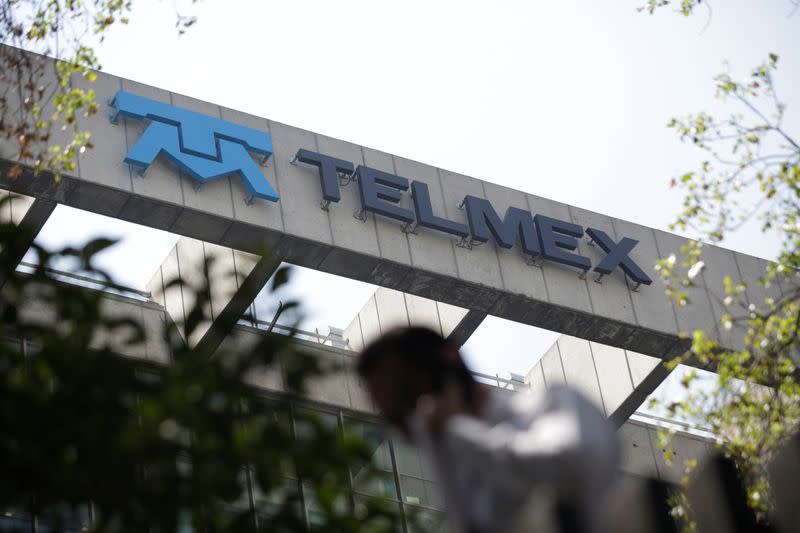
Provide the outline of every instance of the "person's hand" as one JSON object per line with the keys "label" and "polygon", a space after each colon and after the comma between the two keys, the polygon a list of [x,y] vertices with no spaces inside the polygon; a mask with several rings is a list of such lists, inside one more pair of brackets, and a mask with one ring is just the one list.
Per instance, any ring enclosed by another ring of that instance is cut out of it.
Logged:
{"label": "person's hand", "polygon": [[467,408],[462,389],[456,381],[448,381],[440,394],[428,394],[420,396],[416,404],[415,414],[422,420],[431,436],[436,440],[440,440],[447,422],[454,415],[467,413]]}

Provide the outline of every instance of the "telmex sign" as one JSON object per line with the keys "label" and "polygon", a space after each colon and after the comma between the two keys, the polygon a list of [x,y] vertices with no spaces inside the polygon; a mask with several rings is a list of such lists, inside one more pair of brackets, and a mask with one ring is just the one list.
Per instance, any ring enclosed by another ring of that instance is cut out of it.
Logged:
{"label": "telmex sign", "polygon": [[[340,178],[355,180],[358,184],[363,214],[369,212],[400,221],[407,232],[422,227],[458,237],[462,246],[493,241],[500,247],[511,248],[519,241],[522,251],[533,259],[542,259],[580,269],[584,273],[592,269],[591,259],[576,253],[578,239],[584,235],[584,227],[510,206],[502,219],[487,199],[467,195],[461,203],[467,214],[467,225],[434,214],[427,184],[361,165],[304,149],[299,149],[292,161],[316,167],[320,182],[324,209],[341,199]],[[116,111],[110,120],[115,124],[119,116],[150,121],[146,130],[126,155],[125,161],[143,174],[158,155],[164,154],[174,163],[201,182],[229,175],[239,175],[253,197],[276,202],[280,197],[263,175],[250,154],[258,155],[263,165],[272,154],[272,139],[267,133],[129,93],[120,90],[111,103]],[[593,269],[600,277],[610,274],[618,267],[637,285],[650,285],[652,281],[628,255],[639,241],[625,237],[616,243],[605,231],[586,227],[585,233],[606,255]],[[409,190],[414,210],[400,206],[401,197]]]}

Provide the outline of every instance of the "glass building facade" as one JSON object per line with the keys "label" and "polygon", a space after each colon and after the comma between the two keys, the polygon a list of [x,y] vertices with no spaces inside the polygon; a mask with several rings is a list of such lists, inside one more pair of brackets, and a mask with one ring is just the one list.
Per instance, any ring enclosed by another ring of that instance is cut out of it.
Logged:
{"label": "glass building facade", "polygon": [[[349,501],[343,501],[342,505],[354,506],[371,496],[379,496],[396,506],[403,519],[400,531],[414,533],[418,531],[433,532],[444,530],[444,514],[432,470],[417,450],[400,439],[389,438],[385,428],[376,418],[351,410],[305,401],[296,402],[295,410],[314,417],[330,429],[334,429],[343,436],[345,432],[359,437],[368,443],[372,458],[372,474],[376,469],[380,475],[368,475],[366,465],[352,465],[349,474],[350,488]],[[287,467],[283,486],[267,495],[254,484],[252,472],[242,471],[242,485],[246,487],[239,500],[231,503],[232,511],[251,510],[256,525],[267,524],[271,514],[286,493],[298,494],[303,507],[300,511],[308,527],[318,524],[319,512],[309,485]],[[64,506],[40,515],[32,515],[26,511],[15,509],[0,510],[0,533],[22,532],[29,533],[48,533],[59,531],[66,533],[77,533],[88,530],[92,522],[93,510],[90,503],[76,506]],[[35,344],[7,338],[3,342],[26,355],[35,353]],[[304,425],[307,416],[293,419],[297,439],[303,439]],[[189,533],[195,531],[187,523],[179,533]]]}

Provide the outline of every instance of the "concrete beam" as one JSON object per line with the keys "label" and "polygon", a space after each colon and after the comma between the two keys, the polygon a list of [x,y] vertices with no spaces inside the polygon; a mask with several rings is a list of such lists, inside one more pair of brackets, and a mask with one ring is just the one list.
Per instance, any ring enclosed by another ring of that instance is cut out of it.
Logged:
{"label": "concrete beam", "polygon": [[[164,306],[186,341],[193,347],[199,347],[213,352],[242,316],[281,263],[272,256],[260,256],[186,237],[182,237],[153,276],[147,286],[155,301]],[[207,285],[208,289],[208,302],[204,310],[206,318],[191,332],[186,331],[187,320],[196,302],[195,293]],[[171,285],[172,280],[182,278],[187,286]]]}
{"label": "concrete beam", "polygon": [[487,314],[479,311],[469,310],[466,315],[462,318],[454,329],[450,333],[447,338],[451,342],[457,346],[463,346],[471,336],[483,322],[483,321],[487,316]]}
{"label": "concrete beam", "polygon": [[569,336],[562,335],[528,373],[524,379],[533,389],[539,387],[550,387],[556,384],[567,385],[580,391],[602,409],[616,427],[621,427],[643,402],[670,373],[659,358],[604,345]]}
{"label": "concrete beam", "polygon": [[0,274],[0,286],[1,288],[13,273],[56,207],[56,202],[49,200],[0,191],[0,219],[4,222],[11,222],[17,225],[17,238],[13,244],[0,252],[0,265],[4,266]]}
{"label": "concrete beam", "polygon": [[487,314],[477,311],[465,309],[417,296],[386,288],[378,288],[344,331],[344,337],[352,350],[359,351],[367,344],[383,333],[395,327],[418,325],[429,327],[459,346],[463,345],[482,322]]}
{"label": "concrete beam", "polygon": [[[625,236],[639,241],[629,256],[654,280],[660,279],[654,268],[657,259],[679,252],[685,238],[399,157],[246,114],[99,72],[93,87],[100,103],[110,100],[119,89],[270,133],[275,152],[261,172],[280,194],[279,202],[249,201],[250,193],[238,177],[223,177],[198,186],[198,182],[160,156],[141,177],[122,162],[147,125],[134,119],[111,124],[103,111],[82,124],[91,131],[94,147],[81,157],[77,171],[56,183],[50,177],[25,174],[14,181],[0,175],[0,187],[191,237],[253,253],[270,244],[278,259],[459,307],[660,358],[670,358],[683,352],[689,343],[680,333],[702,328],[728,345],[735,341],[716,327],[723,314],[724,276],[747,282],[747,298],[755,298],[763,292],[779,296],[786,286],[760,287],[756,280],[766,273],[766,261],[712,246],[705,247],[707,267],[688,294],[692,304],[678,309],[666,299],[658,282],[634,290],[618,269],[597,283],[592,275],[580,278],[577,271],[549,262],[533,267],[516,247],[507,250],[490,243],[466,248],[448,235],[423,228],[407,234],[398,222],[371,214],[357,219],[352,213],[361,209],[357,182],[342,188],[342,199],[320,210],[320,179],[314,167],[289,164],[298,149],[305,148],[427,184],[433,213],[463,225],[467,213],[458,208],[466,194],[488,200],[500,214],[513,207],[604,231],[616,241]],[[597,264],[605,253],[583,239],[576,250]],[[403,193],[399,206],[411,208],[411,196]],[[75,86],[84,86],[89,82],[79,77]]]}
{"label": "concrete beam", "polygon": [[216,317],[211,325],[198,342],[196,348],[212,354],[231,332],[266,283],[280,266],[281,262],[270,256],[262,256],[241,283],[239,287],[229,301]]}
{"label": "concrete beam", "polygon": [[[129,319],[143,327],[143,338],[134,342],[129,341],[127,332],[117,330],[107,331],[99,327],[90,343],[90,348],[98,349],[107,348],[121,356],[142,359],[161,364],[168,364],[171,359],[171,350],[165,334],[165,324],[170,320],[163,307],[153,302],[106,292],[102,292],[101,310],[105,318]],[[52,325],[57,316],[55,309],[48,304],[53,300],[50,292],[53,285],[33,283],[26,286],[24,297],[18,299],[21,304],[19,310],[21,320],[33,324]],[[86,291],[95,291],[95,289],[85,288]],[[56,284],[65,282],[52,281]]]}

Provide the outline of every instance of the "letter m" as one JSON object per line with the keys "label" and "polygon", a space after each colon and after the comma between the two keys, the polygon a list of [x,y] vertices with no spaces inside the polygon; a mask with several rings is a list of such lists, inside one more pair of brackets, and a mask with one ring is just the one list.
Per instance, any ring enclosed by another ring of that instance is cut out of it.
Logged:
{"label": "letter m", "polygon": [[519,235],[524,252],[533,255],[538,255],[540,251],[532,214],[528,211],[513,207],[509,207],[502,221],[489,201],[473,196],[465,196],[464,201],[472,240],[482,243],[487,242],[491,236],[500,247],[507,248],[513,247]]}

